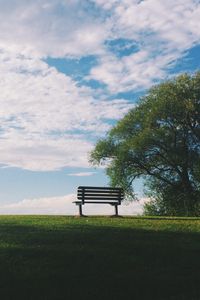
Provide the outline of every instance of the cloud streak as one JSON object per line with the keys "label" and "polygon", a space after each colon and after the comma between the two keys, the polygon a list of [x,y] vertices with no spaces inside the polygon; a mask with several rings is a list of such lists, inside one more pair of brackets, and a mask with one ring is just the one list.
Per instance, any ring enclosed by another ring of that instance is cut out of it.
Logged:
{"label": "cloud streak", "polygon": [[80,172],[78,173],[71,173],[66,175],[70,176],[81,177],[85,177],[86,175],[86,177],[95,175],[97,173],[95,172]]}
{"label": "cloud streak", "polygon": [[[76,200],[76,194],[70,194],[65,196],[53,197],[33,199],[26,199],[19,202],[5,205],[0,205],[0,214],[19,215],[17,214],[32,215],[36,214],[45,215],[78,215],[78,207],[72,202]],[[114,211],[113,207],[109,205],[105,205],[101,204],[101,205],[90,204],[84,206],[83,209],[84,214],[89,215],[113,215]],[[134,202],[129,204],[122,204],[119,208],[119,214],[124,215],[137,215],[142,213],[142,207],[146,199],[142,199],[138,202]]]}

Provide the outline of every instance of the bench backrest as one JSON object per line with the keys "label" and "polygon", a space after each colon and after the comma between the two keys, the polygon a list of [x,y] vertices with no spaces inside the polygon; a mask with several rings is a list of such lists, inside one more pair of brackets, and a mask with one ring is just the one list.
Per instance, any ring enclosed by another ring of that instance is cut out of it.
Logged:
{"label": "bench backrest", "polygon": [[81,186],[79,186],[77,190],[77,198],[82,201],[82,203],[86,202],[95,201],[100,202],[102,201],[117,202],[120,204],[124,197],[123,189],[121,188],[101,187]]}

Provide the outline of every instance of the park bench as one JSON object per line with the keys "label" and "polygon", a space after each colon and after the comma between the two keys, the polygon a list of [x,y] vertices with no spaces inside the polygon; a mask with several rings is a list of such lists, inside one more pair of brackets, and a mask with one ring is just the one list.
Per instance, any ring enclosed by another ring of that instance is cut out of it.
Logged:
{"label": "park bench", "polygon": [[124,196],[123,189],[121,188],[101,187],[83,186],[79,186],[77,190],[77,201],[74,201],[75,204],[79,206],[79,215],[83,217],[82,210],[82,205],[95,203],[96,204],[109,204],[115,207],[115,216],[118,216],[118,205],[121,205],[121,201],[123,200]]}

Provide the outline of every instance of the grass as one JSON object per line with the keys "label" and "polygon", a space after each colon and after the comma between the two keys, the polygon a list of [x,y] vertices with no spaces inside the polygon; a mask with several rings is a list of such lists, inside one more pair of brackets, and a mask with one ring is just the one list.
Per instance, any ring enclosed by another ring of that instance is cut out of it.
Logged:
{"label": "grass", "polygon": [[200,300],[200,219],[190,218],[157,218],[127,217],[121,218],[99,217],[80,218],[60,216],[0,216],[0,299],[5,300],[10,299],[43,300],[76,299],[93,299],[97,300],[116,299],[131,299],[188,300]]}

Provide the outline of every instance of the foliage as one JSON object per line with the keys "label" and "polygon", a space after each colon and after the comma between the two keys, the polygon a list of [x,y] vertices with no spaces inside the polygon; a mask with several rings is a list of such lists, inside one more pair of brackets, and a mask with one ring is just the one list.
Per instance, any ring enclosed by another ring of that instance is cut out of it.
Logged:
{"label": "foliage", "polygon": [[91,162],[94,164],[106,163],[106,171],[113,186],[119,185],[123,187],[129,195],[133,193],[132,184],[135,178],[142,177],[145,179],[150,194],[153,198],[152,202],[148,203],[145,208],[146,213],[152,212],[152,208],[156,208],[157,214],[178,215],[200,215],[199,205],[200,201],[200,71],[192,76],[184,74],[174,79],[165,82],[152,88],[147,95],[140,99],[137,105],[121,120],[109,131],[106,138],[99,141],[91,154]]}

